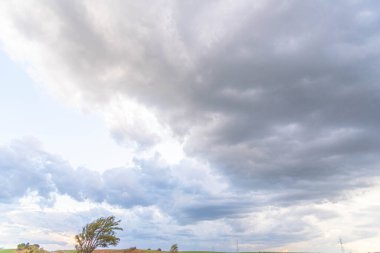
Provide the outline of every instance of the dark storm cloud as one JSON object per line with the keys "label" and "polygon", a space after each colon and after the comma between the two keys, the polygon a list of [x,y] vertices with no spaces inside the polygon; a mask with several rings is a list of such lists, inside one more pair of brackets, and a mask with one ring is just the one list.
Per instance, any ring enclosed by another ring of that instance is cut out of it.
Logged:
{"label": "dark storm cloud", "polygon": [[[376,81],[378,77],[376,68],[379,64],[378,49],[378,30],[374,28],[378,21],[377,16],[368,24],[361,23],[359,17],[365,8],[376,8],[377,6],[356,5],[333,6],[323,2],[294,2],[286,6],[271,6],[260,14],[251,17],[231,36],[220,42],[199,69],[199,73],[205,73],[204,87],[194,90],[192,109],[212,114],[210,128],[200,128],[200,133],[189,139],[187,151],[212,161],[236,182],[251,188],[299,189],[312,199],[328,198],[343,189],[354,187],[353,182],[355,178],[379,175],[378,165],[379,142],[376,133],[380,123],[377,110],[380,105],[380,89]],[[320,196],[313,194],[313,186],[322,184],[324,189]],[[359,38],[364,30],[371,29],[371,36]]]}
{"label": "dark storm cloud", "polygon": [[[120,1],[109,5],[96,2],[90,4],[69,2],[61,3],[52,1],[39,6],[52,21],[47,24],[37,15],[8,8],[11,26],[19,33],[18,39],[35,43],[47,54],[35,71],[45,79],[45,83],[58,89],[71,91],[89,107],[111,103],[117,97],[134,100],[151,110],[179,139],[186,139],[185,148],[187,155],[205,161],[229,178],[235,189],[268,192],[274,204],[288,205],[301,202],[335,200],[341,197],[343,192],[371,185],[374,177],[380,175],[379,164],[380,141],[377,133],[379,128],[380,88],[378,81],[380,33],[379,4],[371,1],[240,1],[157,2],[153,3]],[[116,169],[106,172],[101,178],[95,172],[86,179],[97,184],[78,182],[89,186],[85,193],[67,189],[63,191],[79,198],[91,196],[97,201],[106,199],[112,203],[134,202],[146,205],[153,202],[154,197],[140,198],[149,195],[141,185],[132,186],[135,174]],[[126,192],[125,199],[112,194],[105,196],[99,189],[105,181],[114,183],[110,190]],[[133,131],[118,131],[115,127],[112,134],[121,142],[133,138]],[[65,180],[64,176],[56,180],[58,185],[69,184],[77,179]],[[205,210],[216,217],[229,214],[212,210],[205,206]],[[131,184],[124,184],[120,178],[131,178]],[[191,209],[184,210],[195,217],[199,214]],[[173,186],[165,181],[162,191]],[[144,140],[139,133],[135,141]],[[55,74],[53,80],[49,75],[50,71]]]}
{"label": "dark storm cloud", "polygon": [[233,205],[229,203],[222,203],[224,204],[204,205],[192,205],[187,207],[182,210],[181,215],[186,216],[180,220],[191,222],[202,220],[212,220],[217,219],[242,215],[244,214],[242,208],[242,203],[240,203]]}
{"label": "dark storm cloud", "polygon": [[211,196],[204,195],[199,199],[185,204],[181,206],[177,215],[177,219],[182,223],[186,224],[193,223],[199,221],[207,221],[221,219],[236,219],[244,217],[248,214],[252,212],[257,211],[259,207],[263,206],[264,203],[257,201],[256,202],[252,199],[243,194],[245,193],[240,192],[239,195],[235,195],[234,197],[222,196],[218,198]]}
{"label": "dark storm cloud", "polygon": [[[269,5],[261,13],[247,18],[237,31],[218,43],[200,65],[197,74],[203,76],[203,85],[194,85],[191,109],[203,115],[211,114],[209,127],[198,127],[198,131],[189,140],[187,151],[212,162],[230,176],[233,182],[251,189],[285,190],[290,192],[289,200],[315,200],[332,199],[343,190],[366,185],[355,181],[361,178],[365,181],[380,173],[378,169],[379,140],[376,133],[380,123],[377,110],[380,105],[380,89],[377,83],[379,62],[378,47],[379,30],[375,28],[379,21],[375,13],[371,18],[370,9],[379,7],[365,4],[342,3],[345,7],[322,2],[293,2],[288,5]],[[360,20],[366,11],[372,20]],[[370,34],[362,37],[365,30]],[[292,194],[293,189],[299,192]]]}

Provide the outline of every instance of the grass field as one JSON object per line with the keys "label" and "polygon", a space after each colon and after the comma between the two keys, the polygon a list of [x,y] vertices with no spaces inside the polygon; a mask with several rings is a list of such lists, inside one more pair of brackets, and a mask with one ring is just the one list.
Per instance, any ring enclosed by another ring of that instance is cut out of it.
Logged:
{"label": "grass field", "polygon": [[77,251],[75,250],[59,250],[57,251],[52,251],[54,252],[67,253],[74,253]]}
{"label": "grass field", "polygon": [[209,251],[179,251],[179,253],[222,253],[224,252]]}
{"label": "grass field", "polygon": [[[95,253],[125,253],[129,252],[127,250],[117,249],[111,250],[113,249],[99,249],[94,252]],[[131,251],[128,253],[167,253],[167,251],[162,251],[162,252],[154,250],[143,250],[139,249],[137,250]],[[179,251],[179,253],[224,253],[226,252],[208,251]],[[55,251],[52,251],[52,253],[76,253],[76,251],[74,250],[59,250]],[[17,253],[15,249],[0,249],[0,253]],[[265,252],[261,251],[263,252],[239,252],[242,253],[279,253],[277,252]]]}
{"label": "grass field", "polygon": [[0,249],[0,253],[14,253],[17,251],[14,249]]}

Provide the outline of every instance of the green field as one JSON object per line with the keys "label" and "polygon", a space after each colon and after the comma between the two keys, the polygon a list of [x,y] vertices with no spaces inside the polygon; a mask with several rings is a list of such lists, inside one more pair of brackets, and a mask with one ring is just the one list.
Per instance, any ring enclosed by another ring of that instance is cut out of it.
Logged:
{"label": "green field", "polygon": [[[179,253],[224,253],[226,252],[208,251],[179,251]],[[76,251],[74,250],[60,250],[56,251],[51,251],[51,253],[76,253]],[[16,253],[16,250],[14,249],[0,249],[0,253]],[[154,250],[140,250],[140,252],[151,253],[167,253],[167,251],[163,251],[161,252]],[[262,251],[260,252],[239,252],[242,253],[279,253],[277,252],[267,252]],[[124,253],[124,250],[119,249],[117,250],[113,250],[117,253]],[[291,253],[290,251],[289,253]]]}
{"label": "green field", "polygon": [[[57,251],[53,251],[51,252],[62,253],[74,253],[77,251],[75,250],[59,250]],[[0,253],[2,253],[1,251]]]}
{"label": "green field", "polygon": [[0,253],[14,253],[17,251],[14,249],[0,249]]}
{"label": "green field", "polygon": [[179,253],[222,253],[224,252],[209,251],[179,251]]}

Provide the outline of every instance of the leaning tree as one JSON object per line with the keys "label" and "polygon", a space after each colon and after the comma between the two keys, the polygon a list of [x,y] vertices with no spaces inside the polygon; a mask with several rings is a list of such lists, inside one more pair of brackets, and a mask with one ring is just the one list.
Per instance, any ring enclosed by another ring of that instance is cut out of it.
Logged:
{"label": "leaning tree", "polygon": [[168,252],[173,253],[178,253],[178,245],[177,244],[173,244],[171,247],[170,251]]}
{"label": "leaning tree", "polygon": [[120,220],[115,220],[115,216],[110,216],[108,217],[102,217],[90,223],[83,227],[82,232],[75,236],[76,243],[75,248],[78,253],[89,253],[93,252],[96,248],[100,247],[104,248],[110,246],[115,246],[119,243],[120,239],[115,235],[117,230],[124,230],[119,226]]}

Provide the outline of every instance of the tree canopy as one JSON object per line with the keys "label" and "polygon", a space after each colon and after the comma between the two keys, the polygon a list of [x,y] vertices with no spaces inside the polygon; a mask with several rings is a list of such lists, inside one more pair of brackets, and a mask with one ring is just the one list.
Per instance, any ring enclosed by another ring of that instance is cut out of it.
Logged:
{"label": "tree canopy", "polygon": [[90,223],[83,227],[82,232],[75,236],[76,243],[75,248],[78,253],[89,253],[93,252],[96,248],[100,247],[104,248],[110,246],[115,246],[119,243],[120,239],[115,235],[117,230],[124,230],[119,226],[120,220],[116,220],[114,216],[110,216],[108,217],[102,217]]}
{"label": "tree canopy", "polygon": [[17,252],[30,253],[46,253],[47,251],[42,248],[41,248],[39,244],[31,244],[28,242],[26,243],[21,243],[17,245]]}
{"label": "tree canopy", "polygon": [[174,244],[171,246],[170,253],[178,253],[178,245],[177,244]]}

